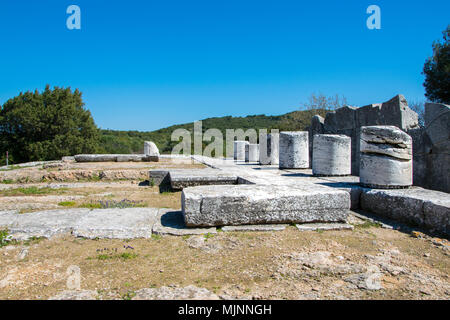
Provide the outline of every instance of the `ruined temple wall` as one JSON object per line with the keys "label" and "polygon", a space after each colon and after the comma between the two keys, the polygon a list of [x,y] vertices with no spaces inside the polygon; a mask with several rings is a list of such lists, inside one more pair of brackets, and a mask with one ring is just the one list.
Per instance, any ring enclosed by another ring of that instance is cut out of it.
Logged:
{"label": "ruined temple wall", "polygon": [[395,126],[405,131],[416,128],[418,128],[418,114],[409,108],[406,100],[403,95],[398,95],[385,103],[373,104],[361,107],[356,107],[346,106],[326,114],[323,127],[323,133],[328,134],[342,134],[351,137],[352,143],[352,175],[359,175],[359,152],[360,130],[361,126],[391,125]]}
{"label": "ruined temple wall", "polygon": [[360,108],[347,106],[328,113],[324,119],[318,116],[313,117],[310,129],[310,136],[317,134],[343,134],[352,138],[352,175],[359,175],[360,157],[359,143],[360,139],[360,130],[361,126],[390,125],[395,126],[408,133],[413,139],[413,184],[438,191],[450,192],[450,174],[449,170],[450,156],[450,113],[448,105],[431,103],[427,103],[425,107],[425,128],[420,128],[418,124],[418,115],[408,107],[407,101],[401,94],[384,103],[368,105]]}
{"label": "ruined temple wall", "polygon": [[408,133],[412,136],[413,140],[414,162],[413,166],[414,174],[414,185],[439,191],[450,192],[450,106],[444,104],[426,103],[425,108],[425,128],[410,130]]}

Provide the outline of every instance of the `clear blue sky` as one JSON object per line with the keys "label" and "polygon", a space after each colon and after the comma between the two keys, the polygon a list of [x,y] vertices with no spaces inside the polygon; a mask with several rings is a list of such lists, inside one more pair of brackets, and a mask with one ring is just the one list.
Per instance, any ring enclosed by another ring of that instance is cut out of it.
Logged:
{"label": "clear blue sky", "polygon": [[[22,91],[43,89],[46,85],[79,88],[98,125],[102,128],[129,130],[152,130],[171,125],[215,116],[261,114],[275,115],[295,110],[313,92],[345,95],[352,105],[362,105],[385,101],[401,92],[410,99],[424,99],[422,68],[426,58],[431,55],[431,43],[441,38],[441,33],[450,22],[450,0],[407,1],[399,0],[380,1],[350,0],[343,1],[227,0],[179,0],[130,0],[126,1],[98,0],[0,0],[0,104]],[[66,8],[74,3],[81,8],[82,30],[66,29]],[[366,8],[374,3],[381,8],[382,30],[368,30]]]}

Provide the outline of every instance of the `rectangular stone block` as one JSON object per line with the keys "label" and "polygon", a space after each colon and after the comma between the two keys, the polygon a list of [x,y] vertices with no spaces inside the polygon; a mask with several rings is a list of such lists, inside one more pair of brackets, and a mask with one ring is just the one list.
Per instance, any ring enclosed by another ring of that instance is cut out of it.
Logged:
{"label": "rectangular stone block", "polygon": [[450,199],[447,193],[414,187],[410,189],[392,190],[383,190],[363,189],[361,196],[361,209],[392,219],[405,222],[417,226],[425,227],[432,230],[438,231],[443,233],[450,234]]}
{"label": "rectangular stone block", "polygon": [[230,185],[237,184],[238,176],[224,174],[217,170],[213,172],[208,170],[198,171],[192,172],[187,170],[185,171],[174,171],[169,173],[170,179],[171,187],[176,190],[180,190],[189,187],[207,185]]}
{"label": "rectangular stone block", "polygon": [[265,185],[250,185],[194,187],[184,189],[182,195],[182,209],[185,221],[187,226],[216,226],[262,224],[300,223],[311,222],[345,222],[350,208],[350,196],[348,192],[312,184],[306,184],[301,186]]}

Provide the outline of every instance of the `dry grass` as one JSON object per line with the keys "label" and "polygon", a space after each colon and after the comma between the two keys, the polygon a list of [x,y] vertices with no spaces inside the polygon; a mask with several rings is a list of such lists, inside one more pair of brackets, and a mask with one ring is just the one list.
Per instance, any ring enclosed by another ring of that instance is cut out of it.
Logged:
{"label": "dry grass", "polygon": [[[449,257],[443,249],[432,246],[430,242],[413,238],[401,232],[372,227],[362,230],[351,231],[311,232],[299,232],[292,226],[281,232],[231,233],[222,232],[205,242],[210,250],[189,248],[186,238],[170,236],[152,239],[138,239],[125,242],[117,240],[92,240],[76,239],[70,236],[60,239],[40,241],[30,247],[28,256],[24,261],[16,262],[15,257],[20,249],[0,251],[0,274],[9,278],[9,285],[0,289],[0,299],[45,299],[65,289],[67,267],[71,265],[80,266],[82,276],[82,288],[104,293],[103,298],[123,298],[127,293],[143,288],[176,285],[180,286],[195,285],[206,288],[220,294],[271,299],[298,299],[315,291],[320,298],[329,299],[341,295],[351,299],[396,299],[427,298],[420,290],[424,286],[417,283],[411,282],[407,275],[385,276],[382,281],[385,290],[378,291],[348,290],[340,275],[304,276],[280,276],[276,269],[287,262],[285,255],[297,252],[331,251],[336,255],[341,255],[355,263],[364,263],[366,254],[376,255],[381,249],[396,248],[401,252],[404,266],[412,273],[425,273],[447,282],[450,265]],[[435,292],[440,298],[448,298],[448,294],[436,287]],[[429,253],[430,257],[424,257],[424,252]],[[124,249],[127,245],[134,249]]]}

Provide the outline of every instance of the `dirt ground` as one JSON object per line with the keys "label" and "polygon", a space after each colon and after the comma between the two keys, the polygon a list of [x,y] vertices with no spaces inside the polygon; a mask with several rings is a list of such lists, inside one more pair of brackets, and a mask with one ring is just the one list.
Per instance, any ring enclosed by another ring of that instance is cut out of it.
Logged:
{"label": "dirt ground", "polygon": [[[75,265],[80,269],[81,289],[95,291],[100,299],[130,299],[141,288],[184,287],[191,285],[207,289],[223,298],[264,299],[450,299],[450,249],[446,240],[438,241],[426,235],[417,233],[412,234],[388,229],[354,218],[355,229],[351,231],[300,232],[292,225],[283,231],[261,232],[220,232],[216,235],[175,237],[171,236],[154,236],[150,239],[122,240],[89,240],[68,235],[53,239],[35,239],[25,242],[11,244],[0,248],[0,299],[47,299],[67,289],[68,268]],[[58,183],[1,184],[0,195],[1,210],[17,209],[23,212],[66,207],[88,207],[104,200],[132,200],[142,206],[155,207],[180,208],[180,193],[160,193],[157,187],[143,184],[141,178],[117,181],[73,181]],[[107,170],[134,170],[143,163],[113,164]],[[202,167],[197,164],[179,163],[155,163],[150,167]],[[50,172],[56,168],[44,169],[40,168],[13,170],[22,177],[30,170]],[[78,163],[70,165],[65,170],[81,170]],[[103,170],[103,164],[95,164],[88,170]],[[150,165],[146,164],[140,169],[148,171]]]}

